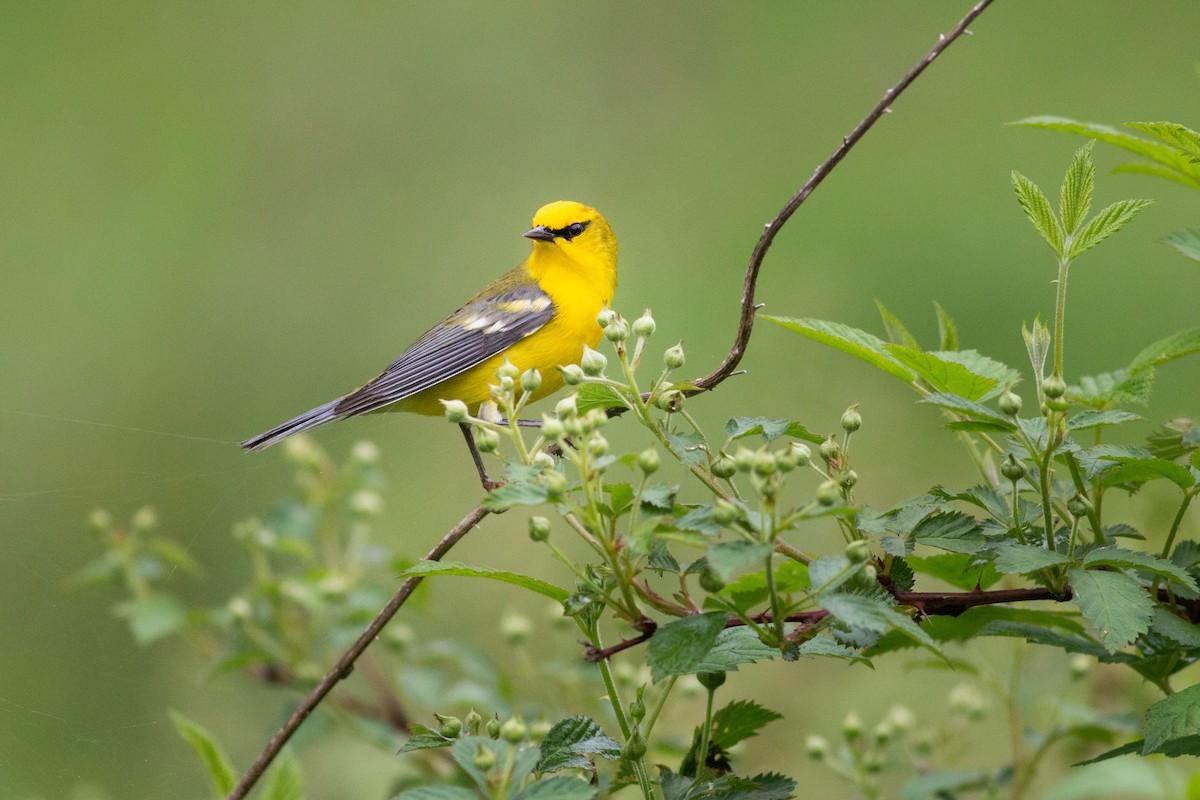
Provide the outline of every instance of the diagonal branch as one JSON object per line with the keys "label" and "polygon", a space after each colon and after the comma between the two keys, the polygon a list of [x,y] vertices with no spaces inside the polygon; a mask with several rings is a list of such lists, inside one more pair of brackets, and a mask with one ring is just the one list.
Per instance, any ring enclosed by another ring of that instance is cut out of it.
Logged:
{"label": "diagonal branch", "polygon": [[[384,606],[354,643],[311,691],[266,746],[228,796],[227,800],[243,800],[285,745],[336,684],[348,676],[353,671],[355,663],[391,619],[405,603],[422,580],[422,577],[413,577],[404,581],[388,603]],[[437,561],[491,512],[478,506],[452,528],[423,559]]]}

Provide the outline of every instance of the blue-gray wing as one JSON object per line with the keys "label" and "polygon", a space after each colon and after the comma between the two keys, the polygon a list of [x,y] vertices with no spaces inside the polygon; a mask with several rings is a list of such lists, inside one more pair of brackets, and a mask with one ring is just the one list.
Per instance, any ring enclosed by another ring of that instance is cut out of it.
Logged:
{"label": "blue-gray wing", "polygon": [[338,401],[333,410],[338,417],[360,414],[383,408],[447,380],[496,355],[543,327],[555,315],[553,301],[533,282],[513,271],[425,334],[373,380]]}

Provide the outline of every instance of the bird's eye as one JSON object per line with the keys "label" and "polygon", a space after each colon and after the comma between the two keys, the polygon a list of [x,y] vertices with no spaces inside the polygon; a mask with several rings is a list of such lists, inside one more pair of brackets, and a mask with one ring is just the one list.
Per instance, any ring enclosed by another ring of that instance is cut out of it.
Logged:
{"label": "bird's eye", "polygon": [[587,227],[588,223],[584,222],[576,222],[569,226],[566,232],[566,238],[571,239],[581,234]]}

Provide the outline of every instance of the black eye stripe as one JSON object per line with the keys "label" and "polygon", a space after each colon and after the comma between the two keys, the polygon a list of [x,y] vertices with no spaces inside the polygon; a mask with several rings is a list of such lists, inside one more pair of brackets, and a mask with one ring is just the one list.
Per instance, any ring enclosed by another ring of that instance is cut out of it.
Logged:
{"label": "black eye stripe", "polygon": [[590,224],[590,220],[589,221],[577,222],[565,227],[557,229],[550,229],[550,232],[557,238],[561,238],[569,241],[583,233]]}

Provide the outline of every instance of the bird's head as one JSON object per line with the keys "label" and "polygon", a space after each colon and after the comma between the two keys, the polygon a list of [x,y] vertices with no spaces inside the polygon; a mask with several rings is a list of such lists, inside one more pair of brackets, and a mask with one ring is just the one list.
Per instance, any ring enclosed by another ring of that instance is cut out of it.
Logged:
{"label": "bird's head", "polygon": [[618,247],[616,238],[606,219],[593,208],[574,201],[556,201],[540,208],[533,217],[532,228],[522,235],[534,241],[535,252],[555,250],[577,261],[588,263],[598,262],[614,270]]}

